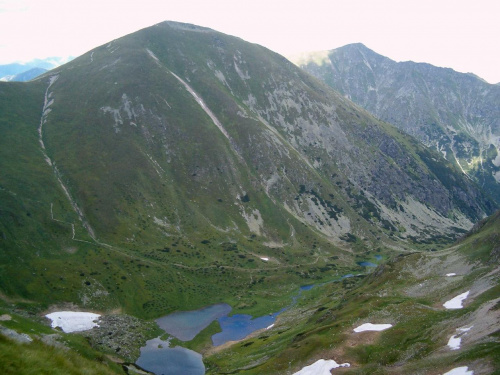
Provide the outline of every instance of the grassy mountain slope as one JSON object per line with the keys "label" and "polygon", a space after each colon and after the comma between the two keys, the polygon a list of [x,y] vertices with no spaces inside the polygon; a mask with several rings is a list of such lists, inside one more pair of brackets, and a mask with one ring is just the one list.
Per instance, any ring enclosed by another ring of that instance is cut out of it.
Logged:
{"label": "grassy mountain slope", "polygon": [[449,69],[435,67],[428,64],[408,62],[396,62],[378,54],[361,44],[352,44],[334,50],[316,52],[292,58],[301,67],[378,117],[393,124],[422,141],[426,145],[442,153],[446,159],[460,167],[466,173],[474,179],[498,201],[500,200],[500,125],[499,118],[500,88],[496,85],[489,84],[475,75],[459,73]]}
{"label": "grassy mountain slope", "polygon": [[[381,125],[329,91],[326,98],[319,90],[324,89],[278,56],[263,49],[211,31],[170,24],[163,24],[97,49],[90,60],[88,55],[68,66],[72,74],[62,72],[53,87],[55,96],[59,90],[64,97],[54,101],[47,128],[47,142],[62,170],[76,158],[83,141],[88,144],[84,159],[93,162],[86,169],[100,176],[95,182],[112,190],[96,161],[95,148],[117,153],[110,160],[116,163],[122,162],[121,153],[128,152],[127,158],[138,157],[135,162],[147,165],[141,173],[147,174],[144,179],[156,178],[155,161],[178,185],[176,194],[192,194],[184,198],[191,200],[196,195],[245,196],[246,190],[235,188],[214,192],[207,184],[210,176],[216,186],[233,185],[249,190],[248,183],[265,190],[264,200],[280,198],[292,213],[304,220],[301,208],[294,207],[296,193],[303,184],[306,192],[319,190],[318,185],[325,182],[335,195],[341,183],[352,184],[338,193],[343,198],[332,202],[346,210],[347,190],[366,190],[370,201],[393,209],[400,199],[404,204],[410,194],[417,200],[427,202],[443,216],[449,215],[463,201],[462,213],[470,219],[477,219],[488,209],[486,200],[475,204],[479,194],[470,186],[457,182],[461,192],[455,196],[444,183],[434,186],[428,161],[414,156],[421,151],[417,145]],[[220,121],[227,136],[223,136],[172,72],[188,82]],[[114,193],[101,201],[100,225],[111,224],[103,232],[108,233],[116,225],[114,213],[109,213],[106,207],[122,196]],[[135,180],[137,175],[120,176],[119,173],[138,173],[136,168],[120,168],[118,164],[104,166],[118,174],[112,179]],[[214,214],[212,204],[198,202],[195,210],[206,208],[204,216]],[[104,83],[108,83],[105,100],[92,93]],[[79,85],[77,94],[71,85],[79,82],[80,70],[86,74],[85,86]],[[216,173],[218,165],[229,165],[230,177]],[[402,186],[394,183],[395,172],[407,175]],[[88,193],[81,191],[83,204],[95,204],[95,199],[87,199]],[[103,191],[89,179],[87,189]],[[357,192],[351,200],[362,205],[364,198],[357,198]],[[474,199],[456,199],[463,192]],[[203,156],[192,152],[203,145]],[[90,221],[97,208],[89,208]],[[239,212],[232,220],[242,221]],[[77,117],[68,117],[67,113],[79,113]],[[213,144],[214,148],[205,148],[205,142]],[[85,175],[77,175],[74,180],[85,179]],[[90,128],[83,123],[100,124]],[[332,238],[336,235],[323,228]],[[113,141],[113,149],[105,143]],[[322,199],[329,197],[321,191]],[[345,226],[337,230],[345,233]],[[285,192],[294,187],[294,193]],[[358,112],[359,122],[353,114]]]}

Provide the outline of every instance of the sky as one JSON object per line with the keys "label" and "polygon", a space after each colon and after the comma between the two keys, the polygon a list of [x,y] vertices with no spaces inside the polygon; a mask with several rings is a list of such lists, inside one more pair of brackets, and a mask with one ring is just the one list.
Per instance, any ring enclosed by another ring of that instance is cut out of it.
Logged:
{"label": "sky", "polygon": [[191,23],[208,27],[264,46],[286,56],[302,52],[334,49],[350,43],[360,42],[376,52],[397,61],[424,62],[462,72],[471,72],[491,83],[500,83],[500,0],[264,0],[26,0],[0,0],[0,64],[54,56],[76,56],[119,37],[166,20]]}

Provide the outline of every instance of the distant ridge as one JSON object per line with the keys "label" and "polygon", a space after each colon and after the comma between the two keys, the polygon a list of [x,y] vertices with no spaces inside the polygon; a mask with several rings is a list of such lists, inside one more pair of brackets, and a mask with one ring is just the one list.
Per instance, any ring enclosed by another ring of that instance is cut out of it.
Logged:
{"label": "distant ridge", "polygon": [[389,122],[417,138],[426,145],[442,153],[445,158],[459,167],[468,176],[476,181],[500,203],[500,87],[489,83],[471,73],[459,73],[449,68],[439,68],[426,63],[404,62],[396,62],[373,51],[360,43],[355,43],[329,51],[314,52],[291,58],[295,63],[330,86],[366,109],[382,120]]}

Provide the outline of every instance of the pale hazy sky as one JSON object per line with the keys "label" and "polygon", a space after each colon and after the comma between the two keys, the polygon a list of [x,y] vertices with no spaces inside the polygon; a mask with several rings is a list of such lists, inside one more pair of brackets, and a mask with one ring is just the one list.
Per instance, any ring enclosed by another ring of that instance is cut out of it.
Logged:
{"label": "pale hazy sky", "polygon": [[209,27],[267,47],[284,55],[307,51],[332,49],[351,43],[360,42],[377,52],[397,61],[411,60],[451,68],[463,72],[472,72],[492,83],[500,83],[500,0],[267,0],[11,0],[0,0],[0,64],[37,57],[78,55],[118,37],[165,20],[186,22]]}

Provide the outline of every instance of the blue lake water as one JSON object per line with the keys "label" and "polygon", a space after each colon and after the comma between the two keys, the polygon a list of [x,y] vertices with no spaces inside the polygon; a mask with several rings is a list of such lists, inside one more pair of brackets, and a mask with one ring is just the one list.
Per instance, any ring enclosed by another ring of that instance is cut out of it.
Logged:
{"label": "blue lake water", "polygon": [[235,341],[243,339],[254,331],[269,327],[270,325],[274,324],[277,316],[287,309],[285,308],[278,312],[271,314],[262,316],[254,319],[251,315],[241,314],[237,314],[229,317],[227,316],[219,318],[218,321],[221,327],[222,332],[217,333],[212,336],[212,342],[214,346],[218,346],[230,341]]}
{"label": "blue lake water", "polygon": [[176,312],[156,320],[157,324],[166,332],[182,341],[190,341],[200,332],[212,322],[217,319],[227,315],[232,309],[230,305],[224,303],[212,305],[198,310],[190,311]]}
{"label": "blue lake water", "polygon": [[382,256],[380,255],[375,255],[375,257],[377,260],[381,260],[382,258]]}
{"label": "blue lake water", "polygon": [[[212,338],[212,342],[214,346],[218,346],[230,341],[235,341],[243,339],[255,331],[268,327],[276,321],[277,316],[295,305],[300,297],[303,291],[308,291],[317,286],[321,286],[337,280],[332,280],[332,281],[319,284],[311,284],[301,286],[298,293],[292,297],[292,301],[290,305],[275,313],[254,318],[250,315],[242,314],[238,314],[231,316],[224,316],[217,319],[219,323],[222,331],[213,335]],[[361,265],[376,267],[378,265],[368,262],[361,262]],[[341,279],[355,276],[353,274],[343,275]]]}
{"label": "blue lake water", "polygon": [[312,289],[315,285],[316,284],[312,284],[308,285],[305,285],[300,287],[300,290],[308,290]]}
{"label": "blue lake water", "polygon": [[364,261],[362,262],[357,262],[358,265],[365,267],[377,267],[377,264],[375,264],[371,262]]}
{"label": "blue lake water", "polygon": [[[215,347],[230,341],[242,340],[255,331],[266,328],[275,323],[277,316],[295,305],[304,291],[308,291],[317,286],[321,286],[340,279],[336,279],[328,282],[301,286],[297,294],[293,296],[291,304],[277,312],[255,318],[245,314],[228,315],[232,309],[230,305],[222,303],[213,305],[197,310],[192,311],[176,312],[156,320],[157,324],[166,332],[182,341],[190,341],[213,321],[218,320],[222,331],[212,336],[212,342]],[[205,369],[201,354],[179,346],[171,348],[168,341],[163,341],[158,338],[147,341],[146,346],[141,349],[141,355],[136,363],[141,367],[158,375],[204,375]],[[369,262],[358,262],[359,265],[367,267],[376,267],[376,264]],[[355,276],[352,274],[341,276],[340,280]]]}
{"label": "blue lake water", "polygon": [[191,350],[177,346],[178,347],[169,348],[169,342],[156,338],[146,342],[146,346],[141,349],[141,355],[137,361],[137,365],[148,371],[152,372],[158,375],[201,375],[205,374],[205,367],[202,360],[202,355]]}

